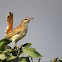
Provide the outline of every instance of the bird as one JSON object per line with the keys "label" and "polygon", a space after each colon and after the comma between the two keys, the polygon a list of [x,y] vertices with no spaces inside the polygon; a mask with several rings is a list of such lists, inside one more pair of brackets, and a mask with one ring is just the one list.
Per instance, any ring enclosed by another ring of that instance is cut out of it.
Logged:
{"label": "bird", "polygon": [[16,42],[20,40],[24,37],[25,37],[26,33],[27,35],[28,26],[29,22],[33,19],[35,18],[24,17],[26,18],[24,18],[21,20],[21,24],[17,27],[8,33],[4,38],[5,39],[10,40],[8,41],[12,41],[16,48],[17,46],[18,49],[18,46],[16,44]]}

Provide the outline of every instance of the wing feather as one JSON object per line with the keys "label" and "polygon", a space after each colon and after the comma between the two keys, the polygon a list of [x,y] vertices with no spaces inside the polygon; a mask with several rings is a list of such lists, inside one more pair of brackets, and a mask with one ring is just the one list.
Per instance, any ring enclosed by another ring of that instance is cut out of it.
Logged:
{"label": "wing feather", "polygon": [[10,38],[11,37],[17,34],[21,34],[24,30],[24,27],[20,26],[19,26],[13,30],[4,37],[4,39]]}

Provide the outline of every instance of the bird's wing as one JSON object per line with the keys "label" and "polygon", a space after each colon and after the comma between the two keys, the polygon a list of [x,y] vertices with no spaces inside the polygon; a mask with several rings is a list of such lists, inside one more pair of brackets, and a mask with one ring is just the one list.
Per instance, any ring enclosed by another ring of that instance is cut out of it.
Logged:
{"label": "bird's wing", "polygon": [[16,28],[6,35],[4,38],[5,39],[9,38],[17,34],[19,34],[23,32],[24,30],[23,26],[22,28],[21,26],[19,30],[19,27]]}

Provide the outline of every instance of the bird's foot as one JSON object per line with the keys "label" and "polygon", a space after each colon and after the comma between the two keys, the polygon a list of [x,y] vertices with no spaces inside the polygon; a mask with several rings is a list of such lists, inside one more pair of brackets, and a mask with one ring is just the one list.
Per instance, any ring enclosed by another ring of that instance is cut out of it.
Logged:
{"label": "bird's foot", "polygon": [[19,49],[19,48],[16,44],[15,46],[18,51]]}

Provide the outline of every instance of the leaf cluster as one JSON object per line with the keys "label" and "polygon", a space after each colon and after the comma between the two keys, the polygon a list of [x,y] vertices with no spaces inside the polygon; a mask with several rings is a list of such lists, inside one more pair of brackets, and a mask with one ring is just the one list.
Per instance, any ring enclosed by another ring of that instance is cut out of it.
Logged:
{"label": "leaf cluster", "polygon": [[[5,50],[4,51],[0,51],[0,62],[30,62],[30,57],[33,62],[32,58],[37,58],[44,57],[42,55],[35,50],[35,48],[33,48],[29,47],[33,44],[29,43],[26,43],[23,45],[19,47],[21,48],[17,49],[16,47],[12,48],[9,46],[5,46]],[[28,55],[25,57],[24,54]],[[39,61],[40,61],[40,60],[39,59]]]}

